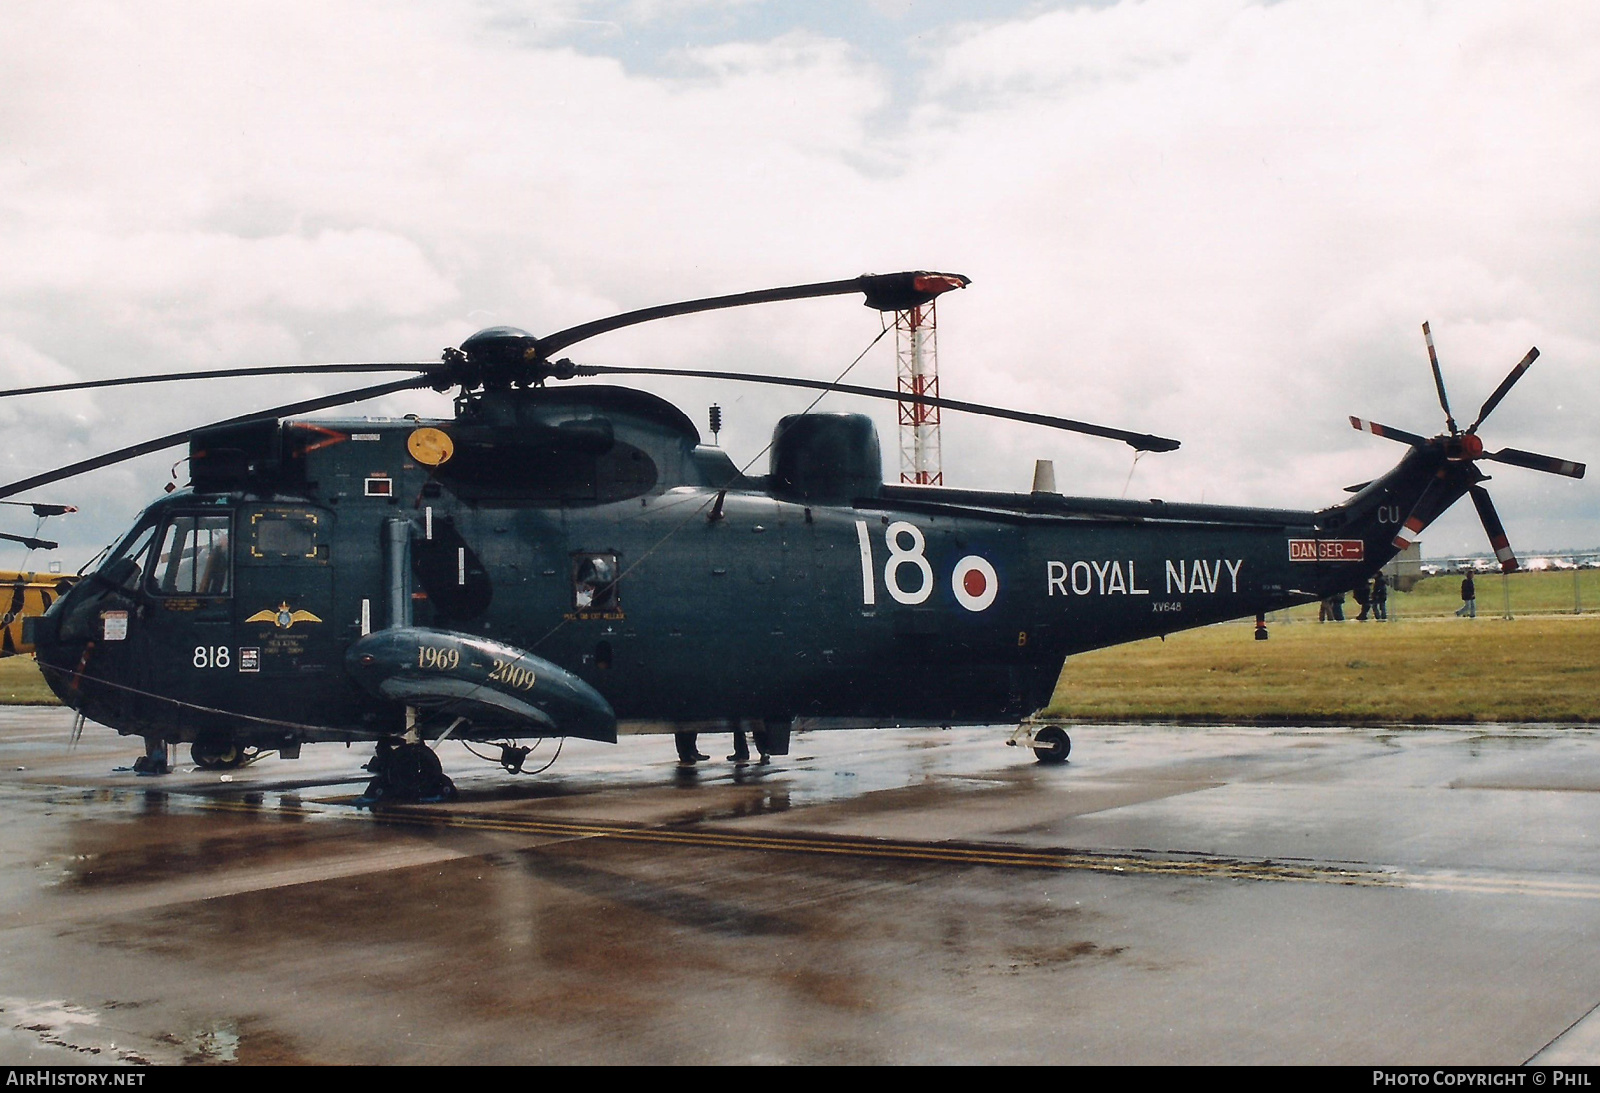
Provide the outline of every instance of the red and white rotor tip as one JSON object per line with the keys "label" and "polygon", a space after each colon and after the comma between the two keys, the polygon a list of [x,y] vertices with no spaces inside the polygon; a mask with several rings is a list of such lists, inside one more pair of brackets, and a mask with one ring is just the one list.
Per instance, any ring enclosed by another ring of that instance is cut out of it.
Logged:
{"label": "red and white rotor tip", "polygon": [[1426,526],[1425,522],[1413,514],[1402,526],[1393,541],[1394,547],[1398,550],[1405,550],[1417,542]]}
{"label": "red and white rotor tip", "polygon": [[922,273],[915,276],[912,283],[916,292],[931,295],[938,295],[951,290],[964,288],[970,283],[970,279],[961,275],[938,273]]}

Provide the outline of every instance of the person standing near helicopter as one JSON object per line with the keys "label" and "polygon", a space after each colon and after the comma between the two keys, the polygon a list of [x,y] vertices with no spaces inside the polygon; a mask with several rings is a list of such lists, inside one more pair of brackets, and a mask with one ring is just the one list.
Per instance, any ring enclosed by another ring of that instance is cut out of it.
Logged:
{"label": "person standing near helicopter", "polygon": [[1356,621],[1367,621],[1371,610],[1371,588],[1369,582],[1364,579],[1356,584],[1352,590],[1352,595],[1360,609]]}
{"label": "person standing near helicopter", "polygon": [[[738,764],[748,763],[751,759],[746,737],[746,728],[743,722],[733,732],[734,752],[727,757],[728,761]],[[756,746],[760,764],[765,765],[770,763],[770,757],[767,734],[763,723],[755,722],[749,731],[749,738]]]}
{"label": "person standing near helicopter", "polygon": [[1454,613],[1458,616],[1476,618],[1475,589],[1475,583],[1472,575],[1468,572],[1461,581],[1460,595],[1463,602],[1461,607]]}
{"label": "person standing near helicopter", "polygon": [[709,756],[697,750],[697,732],[678,732],[674,734],[678,756],[680,763],[691,766],[700,761],[708,760]]}

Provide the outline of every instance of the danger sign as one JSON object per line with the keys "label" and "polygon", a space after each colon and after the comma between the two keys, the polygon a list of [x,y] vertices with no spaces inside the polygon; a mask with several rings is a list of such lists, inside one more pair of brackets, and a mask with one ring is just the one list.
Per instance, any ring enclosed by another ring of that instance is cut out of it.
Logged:
{"label": "danger sign", "polygon": [[1305,562],[1325,561],[1344,562],[1358,562],[1364,560],[1364,540],[1343,540],[1290,539],[1288,543],[1290,560]]}

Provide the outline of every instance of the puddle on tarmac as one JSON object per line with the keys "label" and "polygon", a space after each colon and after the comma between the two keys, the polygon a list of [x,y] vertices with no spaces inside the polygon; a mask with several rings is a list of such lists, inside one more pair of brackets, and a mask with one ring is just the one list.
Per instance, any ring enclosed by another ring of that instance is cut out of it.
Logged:
{"label": "puddle on tarmac", "polygon": [[186,1065],[234,1063],[238,1061],[240,1042],[240,1032],[236,1022],[227,1020],[191,1032],[183,1036],[167,1033],[158,1038],[182,1052],[182,1063]]}

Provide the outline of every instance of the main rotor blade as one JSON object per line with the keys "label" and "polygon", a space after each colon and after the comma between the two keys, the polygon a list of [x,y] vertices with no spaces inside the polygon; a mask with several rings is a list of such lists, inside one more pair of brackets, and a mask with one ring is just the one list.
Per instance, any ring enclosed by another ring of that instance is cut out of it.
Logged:
{"label": "main rotor blade", "polygon": [[1526,468],[1580,479],[1584,477],[1586,469],[1585,464],[1510,448],[1504,448],[1494,453],[1485,453],[1481,458]]}
{"label": "main rotor blade", "polygon": [[250,367],[124,377],[0,390],[0,398],[24,395],[201,379],[333,373],[359,373],[393,371],[427,371],[443,367],[440,362],[411,362],[407,363],[346,363]]}
{"label": "main rotor blade", "polygon": [[77,506],[38,502],[8,501],[0,501],[0,504],[30,508],[35,516],[45,518],[77,512]]}
{"label": "main rotor blade", "polygon": [[408,377],[406,379],[274,407],[173,433],[5,485],[0,486],[0,498],[9,497],[35,487],[59,481],[183,443],[199,430],[282,417],[345,405],[404,390],[426,386],[431,382],[426,378]]}
{"label": "main rotor blade", "polygon": [[1528,369],[1540,354],[1534,346],[1513,369],[1484,403],[1476,419],[1465,431],[1469,434],[1474,434],[1479,426],[1503,399],[1512,387]]}
{"label": "main rotor blade", "polygon": [[583,340],[617,329],[662,318],[711,310],[790,300],[863,292],[867,305],[882,310],[904,310],[929,301],[945,291],[966,286],[971,280],[963,275],[917,271],[862,276],[852,279],[777,288],[699,299],[635,310],[568,328],[537,339],[537,353],[543,358]]}
{"label": "main rotor blade", "polygon": [[31,550],[41,549],[46,550],[55,550],[60,545],[56,542],[6,533],[0,533],[0,539],[19,543]]}
{"label": "main rotor blade", "polygon": [[1428,438],[1399,429],[1356,417],[1351,415],[1349,419],[1353,428],[1381,437],[1414,446],[1427,445]]}
{"label": "main rotor blade", "polygon": [[1428,322],[1424,322],[1422,327],[1432,370],[1441,406],[1445,412],[1447,425],[1452,436],[1457,435],[1459,431],[1450,410],[1441,371]]}
{"label": "main rotor blade", "polygon": [[682,370],[658,368],[573,365],[575,375],[650,375],[698,378],[789,386],[905,402],[1041,425],[1058,429],[1122,441],[1141,451],[1163,452],[1176,450],[1181,442],[1173,439],[1097,425],[1075,420],[905,392],[789,377],[701,370]]}
{"label": "main rotor blade", "polygon": [[1503,572],[1511,572],[1518,569],[1519,565],[1509,544],[1504,527],[1498,516],[1486,488],[1475,485],[1468,490]]}

